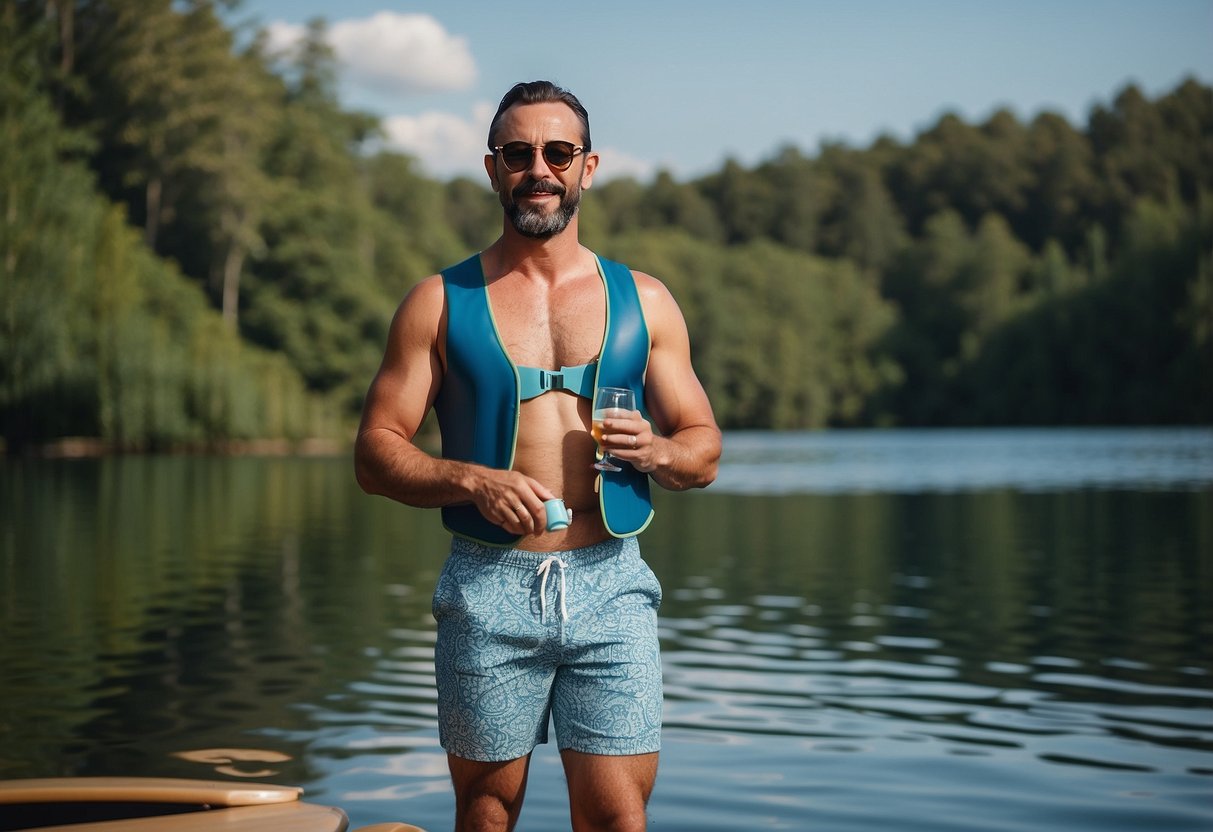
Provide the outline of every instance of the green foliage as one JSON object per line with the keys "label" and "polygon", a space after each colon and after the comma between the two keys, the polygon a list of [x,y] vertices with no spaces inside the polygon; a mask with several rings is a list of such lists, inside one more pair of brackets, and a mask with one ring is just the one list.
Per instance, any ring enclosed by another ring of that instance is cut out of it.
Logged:
{"label": "green foliage", "polygon": [[[312,21],[302,47],[289,56],[269,55],[262,35],[240,48],[209,0],[16,0],[0,6],[0,421],[10,448],[71,435],[95,436],[125,447],[349,434],[400,298],[422,278],[493,242],[503,222],[497,196],[478,179],[431,180],[407,156],[381,149],[378,120],[344,108],[336,96],[338,70],[322,20]],[[864,149],[829,143],[810,156],[790,144],[752,169],[730,159],[715,173],[685,183],[662,171],[651,182],[601,181],[584,197],[580,228],[584,244],[664,280],[682,306],[691,335],[693,359],[726,428],[815,428],[829,425],[1208,422],[1213,414],[1213,202],[1213,90],[1190,79],[1152,102],[1130,85],[1078,127],[1049,112],[1025,124],[1005,110],[976,125],[947,114],[907,144],[883,137]]]}
{"label": "green foliage", "polygon": [[706,244],[681,231],[645,232],[617,238],[605,253],[613,258],[643,264],[662,276],[684,310],[693,337],[693,360],[724,427],[806,428],[858,423],[865,399],[889,370],[873,353],[874,345],[892,321],[893,311],[848,262],[824,260],[763,241],[736,247]]}
{"label": "green foliage", "polygon": [[455,234],[464,252],[481,250],[486,247],[500,234],[502,221],[500,204],[495,194],[488,188],[465,177],[452,179],[445,187],[443,211],[440,218],[445,226]]}
{"label": "green foliage", "polygon": [[0,15],[0,219],[0,406],[4,435],[12,442],[45,430],[58,431],[91,413],[73,333],[79,311],[76,302],[89,268],[85,252],[73,230],[97,221],[95,206],[82,202],[77,196],[92,186],[83,166],[61,164],[60,159],[72,150],[75,136],[61,128],[48,98],[36,88],[42,74],[35,59],[38,31],[20,34]]}
{"label": "green foliage", "polygon": [[[1126,223],[1126,243],[1121,259],[1108,278],[1084,290],[1055,294],[995,332],[968,371],[973,385],[979,388],[970,420],[1015,423],[1055,422],[1093,424],[1206,423],[1213,412],[1213,342],[1210,337],[1213,308],[1210,299],[1213,254],[1207,244],[1213,237],[1213,219],[1207,207],[1199,217],[1177,205],[1141,200]],[[1170,316],[1149,311],[1174,310]]]}
{"label": "green foliage", "polygon": [[329,417],[323,404],[310,400],[297,373],[282,357],[248,347],[229,331],[198,289],[167,263],[155,257],[127,224],[125,211],[95,195],[91,176],[82,164],[63,158],[77,143],[60,125],[29,66],[22,41],[0,39],[5,71],[0,77],[0,202],[5,208],[0,229],[0,426],[10,449],[67,435],[95,436],[121,447],[155,447],[256,438],[303,438]]}

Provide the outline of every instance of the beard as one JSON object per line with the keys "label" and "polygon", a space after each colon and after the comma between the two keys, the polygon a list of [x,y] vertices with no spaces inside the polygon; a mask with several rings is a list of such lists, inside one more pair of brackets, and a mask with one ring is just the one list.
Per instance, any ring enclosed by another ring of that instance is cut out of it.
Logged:
{"label": "beard", "polygon": [[[547,239],[561,232],[567,227],[578,210],[581,192],[579,185],[569,190],[558,183],[529,180],[518,185],[508,196],[504,191],[499,192],[499,198],[507,216],[517,231],[524,236],[539,239]],[[520,206],[518,201],[521,197],[535,193],[549,193],[561,195],[559,205],[549,213],[539,209]]]}

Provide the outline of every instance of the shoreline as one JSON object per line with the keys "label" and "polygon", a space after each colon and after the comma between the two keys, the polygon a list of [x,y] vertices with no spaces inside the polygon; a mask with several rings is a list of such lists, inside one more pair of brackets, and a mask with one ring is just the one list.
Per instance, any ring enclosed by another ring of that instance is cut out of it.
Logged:
{"label": "shoreline", "polygon": [[12,453],[0,442],[0,458],[67,459],[86,459],[110,456],[155,455],[284,456],[329,457],[352,454],[353,446],[351,441],[315,437],[297,440],[280,439],[228,440],[215,442],[179,443],[156,448],[125,445],[91,437],[67,437],[51,442],[23,448],[18,453]]}

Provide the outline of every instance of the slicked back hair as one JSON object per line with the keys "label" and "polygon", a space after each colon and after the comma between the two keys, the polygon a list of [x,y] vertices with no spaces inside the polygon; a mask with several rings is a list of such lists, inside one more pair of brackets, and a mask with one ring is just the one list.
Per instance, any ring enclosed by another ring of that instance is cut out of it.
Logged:
{"label": "slicked back hair", "polygon": [[556,102],[565,104],[577,115],[582,127],[582,144],[587,153],[591,148],[590,130],[588,112],[573,93],[549,81],[539,80],[528,82],[521,82],[513,86],[502,99],[490,125],[488,136],[488,146],[491,152],[497,145],[496,134],[501,120],[505,112],[514,105]]}

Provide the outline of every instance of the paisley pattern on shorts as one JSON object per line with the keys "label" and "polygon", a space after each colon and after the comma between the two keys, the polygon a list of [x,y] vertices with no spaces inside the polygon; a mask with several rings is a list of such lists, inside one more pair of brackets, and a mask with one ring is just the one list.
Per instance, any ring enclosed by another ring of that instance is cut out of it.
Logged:
{"label": "paisley pattern on shorts", "polygon": [[[662,682],[656,620],[662,590],[633,538],[611,540],[578,550],[544,553],[490,547],[457,537],[437,584],[432,605],[438,628],[435,660],[441,745],[449,752],[466,759],[501,762],[529,754],[536,744],[546,742],[549,715],[554,723],[559,748],[598,754],[638,754],[658,751],[660,744]],[[552,566],[546,585],[546,604],[540,599],[539,565],[554,555],[563,562],[565,620],[560,613],[560,566]]]}

